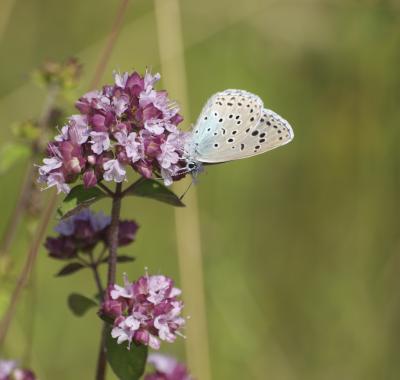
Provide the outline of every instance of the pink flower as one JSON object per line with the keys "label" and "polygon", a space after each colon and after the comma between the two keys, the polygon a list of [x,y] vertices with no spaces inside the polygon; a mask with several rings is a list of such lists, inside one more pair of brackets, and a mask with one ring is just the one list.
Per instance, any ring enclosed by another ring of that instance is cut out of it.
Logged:
{"label": "pink flower", "polygon": [[119,298],[133,298],[133,284],[129,283],[126,273],[123,276],[124,283],[124,287],[114,284],[110,291],[110,293],[111,299],[116,300]]}
{"label": "pink flower", "polygon": [[[148,275],[140,277],[136,282],[130,283],[125,274],[124,279],[124,287],[114,285],[108,289],[108,293],[102,307],[102,314],[114,319],[114,326],[112,330],[112,336],[120,343],[128,341],[128,348],[133,340],[137,344],[142,344],[147,345],[154,349],[159,349],[161,341],[171,342],[175,341],[177,335],[181,335],[179,331],[185,324],[185,319],[181,317],[183,303],[177,297],[182,293],[179,289],[174,287],[171,279],[162,275],[150,276]],[[114,302],[119,302],[119,306]]]}
{"label": "pink flower", "polygon": [[62,165],[62,160],[58,157],[52,157],[50,158],[45,158],[43,159],[44,165],[40,166],[39,168],[39,172],[42,176],[43,175],[47,174],[56,169],[60,168]]}
{"label": "pink flower", "polygon": [[57,193],[63,192],[64,193],[69,193],[70,189],[69,185],[65,183],[65,179],[62,173],[58,172],[53,172],[48,175],[47,180],[47,188],[54,186],[56,186],[57,190]]}
{"label": "pink flower", "polygon": [[110,181],[121,182],[125,179],[126,173],[125,169],[122,166],[119,162],[120,161],[113,159],[115,160],[110,160],[104,163],[103,167],[105,171],[103,176],[106,181]]}
{"label": "pink flower", "polygon": [[179,144],[177,135],[171,134],[170,134],[167,139],[161,146],[161,153],[157,158],[162,168],[167,169],[173,164],[176,164],[179,160],[179,155],[176,150]]}
{"label": "pink flower", "polygon": [[69,137],[69,127],[70,126],[66,125],[62,127],[61,132],[60,134],[55,136],[55,141],[59,142],[67,140]]}
{"label": "pink flower", "polygon": [[180,363],[173,357],[156,353],[151,353],[148,358],[148,362],[154,366],[156,371],[154,373],[148,374],[145,376],[144,380],[194,380],[189,374],[186,367],[181,363]]}
{"label": "pink flower", "polygon": [[72,142],[76,144],[82,144],[86,142],[88,140],[90,131],[88,127],[87,121],[87,117],[84,115],[74,115],[69,118],[70,125],[69,126],[69,138],[70,136]]}
{"label": "pink flower", "polygon": [[141,143],[136,140],[137,136],[138,135],[134,132],[130,133],[129,135],[125,132],[118,132],[114,135],[120,145],[125,148],[125,151],[128,158],[130,158],[131,162],[133,163],[141,159],[141,156],[139,150],[140,144]]}
{"label": "pink flower", "polygon": [[132,315],[125,318],[122,318],[120,322],[112,329],[111,333],[112,337],[117,339],[117,343],[120,344],[125,341],[129,341],[128,346],[129,349],[132,340],[135,333],[140,327],[140,321],[135,319]]}
{"label": "pink flower", "polygon": [[114,72],[114,78],[116,86],[120,87],[121,88],[125,88],[129,75],[130,74],[126,73],[121,74],[117,72]]}
{"label": "pink flower", "polygon": [[115,114],[119,117],[123,116],[122,115],[127,109],[129,105],[129,97],[125,95],[122,95],[118,97],[114,96],[113,99],[113,105],[115,110]]}
{"label": "pink flower", "polygon": [[110,140],[107,132],[98,132],[92,131],[90,134],[92,147],[91,148],[93,152],[99,155],[104,151],[108,150],[111,144],[110,145]]}

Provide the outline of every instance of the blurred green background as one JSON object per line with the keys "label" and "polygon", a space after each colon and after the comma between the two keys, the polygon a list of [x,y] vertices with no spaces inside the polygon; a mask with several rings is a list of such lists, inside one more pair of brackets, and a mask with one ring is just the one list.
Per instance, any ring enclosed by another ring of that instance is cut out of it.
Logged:
{"label": "blurred green background", "polygon": [[[188,129],[211,93],[227,88],[242,88],[260,95],[267,106],[291,121],[296,137],[290,145],[258,157],[208,168],[198,186],[212,374],[216,380],[263,379],[284,380],[379,379],[391,380],[400,379],[400,295],[399,166],[398,151],[400,116],[400,3],[395,0],[366,1],[315,0],[180,1],[191,117],[187,115],[184,124]],[[119,1],[0,0],[0,143],[8,142],[11,123],[38,115],[45,95],[29,80],[29,73],[47,58],[60,60],[76,55],[85,66],[79,94],[86,91],[112,23]],[[94,314],[79,319],[71,315],[64,300],[71,291],[95,293],[91,277],[83,272],[61,280],[53,276],[61,264],[47,258],[43,249],[38,258],[33,284],[24,294],[2,356],[24,358],[29,340],[33,337],[32,366],[42,380],[92,379],[97,354],[100,323]],[[135,245],[123,249],[138,256],[137,262],[119,267],[133,279],[142,274],[145,266],[179,279],[172,208],[148,200],[130,199],[123,208],[123,217],[134,217],[141,226]],[[146,65],[160,71],[154,4],[148,0],[132,0],[122,29],[102,82],[111,82],[113,69],[144,71]],[[1,178],[0,233],[12,212],[26,163],[21,162]],[[30,244],[26,223],[21,226],[11,254],[15,261],[11,276],[16,276]],[[175,353],[184,360],[184,341],[171,345],[163,344],[163,352]],[[13,281],[0,283],[0,295],[4,298]],[[108,210],[106,201],[95,208]]]}

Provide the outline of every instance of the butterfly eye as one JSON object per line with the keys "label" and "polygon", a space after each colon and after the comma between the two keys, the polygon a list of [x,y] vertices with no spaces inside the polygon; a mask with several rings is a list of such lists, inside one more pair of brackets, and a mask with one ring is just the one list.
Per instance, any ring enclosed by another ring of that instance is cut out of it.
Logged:
{"label": "butterfly eye", "polygon": [[189,163],[188,168],[191,170],[195,168],[195,164],[191,163]]}

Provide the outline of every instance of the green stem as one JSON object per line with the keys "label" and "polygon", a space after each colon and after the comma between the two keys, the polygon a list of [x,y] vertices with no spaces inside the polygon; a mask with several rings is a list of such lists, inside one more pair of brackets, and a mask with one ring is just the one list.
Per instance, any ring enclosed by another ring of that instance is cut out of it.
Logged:
{"label": "green stem", "polygon": [[[111,221],[108,238],[109,257],[108,260],[108,268],[107,285],[109,286],[115,283],[117,258],[118,238],[119,223],[121,206],[121,201],[123,196],[122,191],[122,183],[117,183],[115,192],[112,196],[112,204]],[[106,324],[103,324],[97,365],[96,376],[96,380],[105,380],[106,363],[105,340],[106,328]]]}

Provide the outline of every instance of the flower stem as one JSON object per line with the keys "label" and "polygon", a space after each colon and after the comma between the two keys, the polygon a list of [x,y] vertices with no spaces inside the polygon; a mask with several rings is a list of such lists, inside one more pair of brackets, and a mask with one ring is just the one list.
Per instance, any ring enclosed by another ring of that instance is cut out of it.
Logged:
{"label": "flower stem", "polygon": [[107,186],[100,182],[99,184],[98,182],[98,187],[99,187],[105,191],[108,195],[112,197],[114,194]]}
{"label": "flower stem", "polygon": [[111,217],[111,222],[110,226],[108,239],[109,249],[108,274],[107,281],[108,286],[115,283],[116,271],[117,256],[118,238],[119,222],[121,205],[122,193],[122,183],[117,183],[115,192],[113,196],[112,208]]}
{"label": "flower stem", "polygon": [[[108,262],[108,268],[107,285],[109,286],[115,283],[117,258],[118,237],[120,213],[121,207],[121,201],[123,196],[121,183],[117,183],[115,192],[112,197],[112,204],[111,221],[108,238],[109,257]],[[96,380],[105,380],[106,362],[105,341],[106,325],[104,324],[102,329],[99,353],[96,374]]]}
{"label": "flower stem", "polygon": [[95,282],[99,293],[100,301],[101,302],[103,301],[104,291],[101,280],[98,270],[98,262],[95,261],[93,256],[93,252],[89,252],[90,263],[90,267],[93,273]]}

